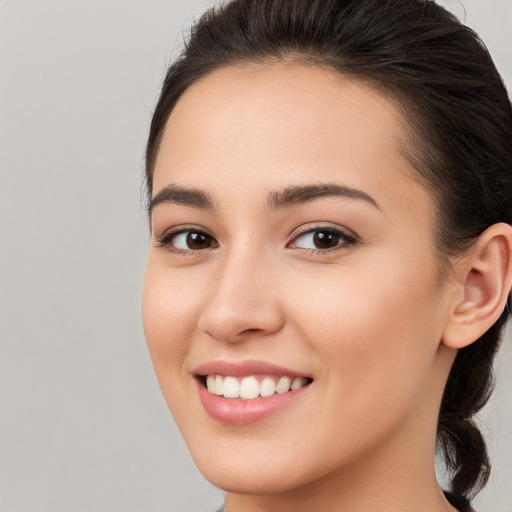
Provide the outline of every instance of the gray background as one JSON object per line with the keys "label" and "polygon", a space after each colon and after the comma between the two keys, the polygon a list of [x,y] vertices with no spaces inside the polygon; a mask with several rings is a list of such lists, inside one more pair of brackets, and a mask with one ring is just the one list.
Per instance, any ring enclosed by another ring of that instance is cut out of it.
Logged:
{"label": "gray background", "polygon": [[[0,512],[79,512],[83,511],[210,512],[222,501],[221,493],[203,480],[191,462],[158,389],[142,333],[139,301],[148,235],[141,199],[142,159],[148,125],[165,67],[181,42],[183,29],[213,1],[70,0],[5,0],[0,3],[0,429]],[[488,429],[495,470],[491,481],[476,503],[481,512],[512,512],[512,338],[509,333],[501,355],[497,392],[484,417]],[[466,21],[482,35],[507,82],[512,87],[512,0],[465,0]],[[459,16],[465,13],[459,2],[446,2]]]}

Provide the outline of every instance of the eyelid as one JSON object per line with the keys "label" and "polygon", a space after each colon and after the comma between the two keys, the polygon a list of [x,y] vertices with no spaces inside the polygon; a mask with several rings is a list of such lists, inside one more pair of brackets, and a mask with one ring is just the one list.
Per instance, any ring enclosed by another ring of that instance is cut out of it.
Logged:
{"label": "eyelid", "polygon": [[[290,236],[286,246],[287,247],[306,252],[310,254],[315,253],[323,254],[336,251],[353,245],[359,241],[358,236],[346,228],[338,225],[333,225],[329,223],[316,223],[301,226],[294,231]],[[218,247],[219,243],[213,235],[208,230],[203,227],[195,225],[183,225],[170,228],[164,231],[162,235],[155,237],[155,246],[161,248],[165,248],[170,252],[182,255],[197,255],[208,249],[213,249]],[[307,234],[323,230],[337,233],[345,240],[334,247],[320,249],[294,247],[290,245],[299,238]],[[204,234],[211,238],[215,246],[198,249],[181,249],[173,246],[171,243],[178,235],[188,232],[192,232]]]}
{"label": "eyelid", "polygon": [[294,230],[290,236],[290,240],[291,240],[303,234],[318,230],[326,230],[337,231],[339,232],[348,238],[351,238],[358,241],[359,237],[353,231],[343,226],[338,225],[327,222],[324,223],[320,222],[314,222],[312,223],[308,223],[301,226]]}
{"label": "eyelid", "polygon": [[345,242],[331,248],[321,249],[317,249],[297,247],[291,247],[297,250],[301,250],[307,252],[308,254],[317,253],[323,254],[339,250],[348,246],[351,246],[359,242],[359,237],[352,231],[344,227],[327,223],[317,223],[312,225],[305,225],[300,227],[291,234],[290,240],[287,244],[287,247],[296,240],[302,236],[318,231],[331,231],[340,234],[345,240]]}
{"label": "eyelid", "polygon": [[155,247],[164,248],[173,253],[184,255],[196,255],[207,250],[205,249],[190,249],[186,250],[177,248],[171,245],[172,240],[179,235],[188,232],[192,232],[204,234],[210,237],[215,243],[218,248],[218,242],[212,234],[206,229],[200,226],[194,225],[182,225],[167,229],[160,235],[155,238]]}

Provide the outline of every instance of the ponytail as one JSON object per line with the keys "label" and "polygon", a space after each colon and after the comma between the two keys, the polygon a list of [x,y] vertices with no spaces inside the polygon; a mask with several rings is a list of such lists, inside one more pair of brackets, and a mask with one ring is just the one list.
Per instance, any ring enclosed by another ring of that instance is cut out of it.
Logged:
{"label": "ponytail", "polygon": [[447,469],[452,473],[451,491],[457,494],[473,497],[485,486],[489,478],[491,467],[485,441],[475,422],[475,416],[489,400],[494,387],[493,361],[499,345],[500,332],[508,316],[508,311],[504,311],[499,320],[478,340],[471,345],[460,350],[450,372],[442,401],[438,426],[438,446],[442,451]]}

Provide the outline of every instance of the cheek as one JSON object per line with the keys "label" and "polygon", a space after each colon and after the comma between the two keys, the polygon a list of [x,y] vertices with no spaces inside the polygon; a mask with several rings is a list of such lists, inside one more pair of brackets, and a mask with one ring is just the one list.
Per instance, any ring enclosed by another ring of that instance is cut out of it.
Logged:
{"label": "cheek", "polygon": [[195,311],[198,303],[193,293],[184,293],[184,284],[177,280],[172,272],[166,271],[161,269],[157,270],[149,260],[145,275],[142,298],[142,313],[144,332],[151,357],[159,380],[163,371],[175,370],[181,366],[189,349],[190,333],[197,323]]}
{"label": "cheek", "polygon": [[[417,258],[397,261],[396,257],[388,260],[383,255],[372,263],[362,260],[356,264],[304,278],[303,287],[309,294],[299,293],[299,289],[289,289],[289,298],[296,303],[289,307],[299,313],[296,317],[304,337],[312,348],[319,364],[326,368],[321,377],[329,390],[331,402],[338,395],[338,401],[363,415],[376,414],[386,408],[382,417],[391,417],[389,407],[414,407],[415,399],[425,388],[431,375],[442,330],[443,307],[437,272],[431,261],[420,262]],[[423,273],[419,277],[418,268]]]}

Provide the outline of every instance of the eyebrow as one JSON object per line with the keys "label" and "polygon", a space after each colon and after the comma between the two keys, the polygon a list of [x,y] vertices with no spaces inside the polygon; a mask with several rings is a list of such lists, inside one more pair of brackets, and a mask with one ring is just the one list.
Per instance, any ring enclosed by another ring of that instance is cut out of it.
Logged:
{"label": "eyebrow", "polygon": [[167,203],[189,206],[202,209],[213,210],[214,208],[213,202],[208,194],[200,190],[184,188],[173,184],[171,184],[159,191],[155,196],[150,199],[147,209],[150,215],[155,206],[161,204],[169,204]]}
{"label": "eyebrow", "polygon": [[267,202],[267,206],[271,209],[278,209],[290,207],[306,203],[320,198],[329,197],[342,197],[352,199],[362,200],[366,202],[380,210],[380,207],[376,200],[365,192],[361,190],[344,185],[332,183],[288,187],[280,191],[270,192]]}
{"label": "eyebrow", "polygon": [[[312,201],[320,198],[331,197],[345,197],[343,198],[362,200],[380,210],[380,207],[376,200],[365,192],[348,186],[334,183],[323,183],[321,184],[304,185],[288,187],[281,190],[270,192],[266,204],[267,208],[275,210],[292,207]],[[215,210],[214,204],[210,196],[206,193],[197,189],[188,189],[172,184],[167,186],[157,193],[150,201],[148,205],[148,211],[151,215],[152,210],[158,205],[167,203],[176,204],[194,207],[206,210]]]}

